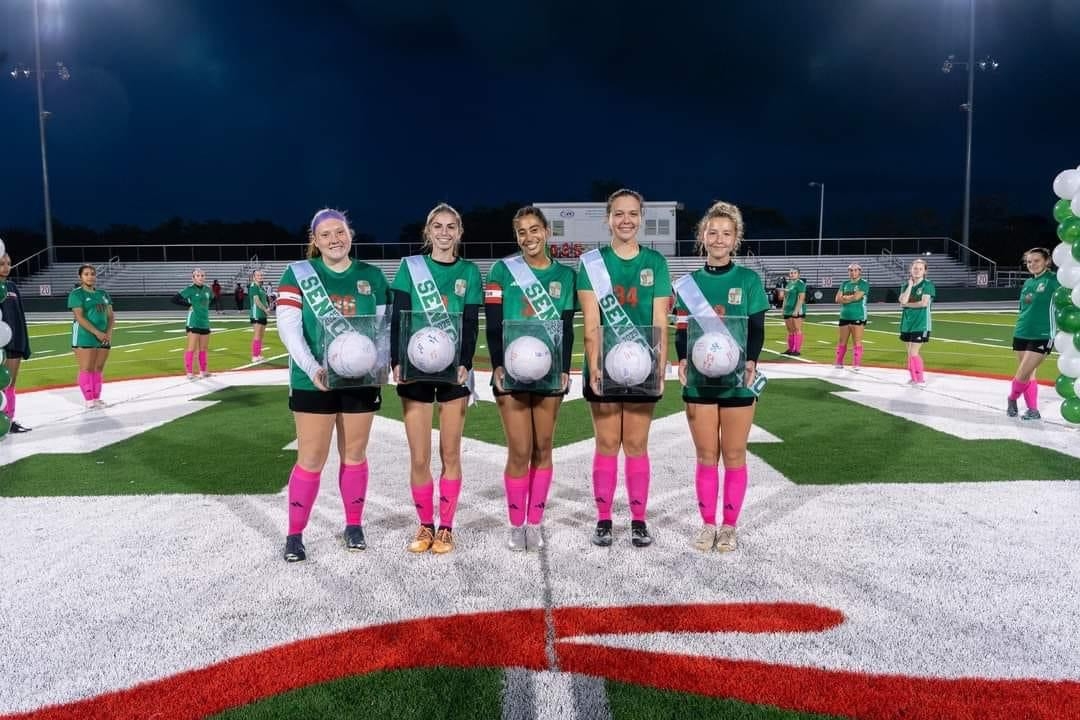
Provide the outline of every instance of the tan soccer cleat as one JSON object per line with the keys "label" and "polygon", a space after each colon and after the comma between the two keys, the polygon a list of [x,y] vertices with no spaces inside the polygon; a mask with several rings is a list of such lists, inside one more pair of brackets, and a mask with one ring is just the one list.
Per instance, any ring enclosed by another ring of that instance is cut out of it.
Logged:
{"label": "tan soccer cleat", "polygon": [[452,533],[450,529],[446,528],[440,528],[435,535],[434,541],[431,546],[431,552],[435,554],[443,554],[448,553],[454,549],[454,543]]}
{"label": "tan soccer cleat", "polygon": [[431,528],[421,524],[414,538],[414,540],[407,546],[408,551],[414,553],[423,553],[431,549],[435,538]]}
{"label": "tan soccer cleat", "polygon": [[735,526],[724,524],[720,528],[717,534],[716,545],[717,552],[730,552],[736,550],[737,546],[736,534],[736,530]]}
{"label": "tan soccer cleat", "polygon": [[703,552],[710,552],[714,547],[716,540],[716,526],[713,524],[705,524],[697,534],[692,542],[692,546],[696,549]]}

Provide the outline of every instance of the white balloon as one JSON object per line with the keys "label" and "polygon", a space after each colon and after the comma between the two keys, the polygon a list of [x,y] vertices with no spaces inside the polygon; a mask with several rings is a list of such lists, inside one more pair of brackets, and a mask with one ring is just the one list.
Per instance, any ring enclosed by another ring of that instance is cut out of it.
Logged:
{"label": "white balloon", "polygon": [[10,341],[12,337],[12,332],[11,328],[7,323],[0,320],[0,347],[6,346]]}
{"label": "white balloon", "polygon": [[2,239],[0,239],[0,256],[4,255],[6,251],[4,243]]}
{"label": "white balloon", "polygon": [[0,310],[0,321],[2,321],[3,317],[2,310]]}
{"label": "white balloon", "polygon": [[1073,345],[1073,334],[1063,331],[1058,331],[1054,337],[1053,346],[1057,352],[1062,353],[1065,347]]}
{"label": "white balloon", "polygon": [[1061,355],[1058,359],[1057,364],[1059,373],[1068,377],[1075,378],[1080,378],[1080,357],[1068,355]]}
{"label": "white balloon", "polygon": [[1053,182],[1053,189],[1060,199],[1071,199],[1080,189],[1080,170],[1072,169],[1062,171],[1057,175]]}
{"label": "white balloon", "polygon": [[1073,359],[1080,359],[1080,349],[1077,349],[1074,343],[1071,340],[1058,348],[1061,357]]}
{"label": "white balloon", "polygon": [[1080,378],[1076,379],[1073,385],[1075,395],[1076,394],[1079,398],[1080,396]]}
{"label": "white balloon", "polygon": [[1056,246],[1052,252],[1052,260],[1055,266],[1061,267],[1068,265],[1072,257],[1071,252],[1071,245],[1065,243],[1061,243]]}
{"label": "white balloon", "polygon": [[1070,204],[1070,208],[1074,215],[1080,216],[1080,192],[1079,192],[1073,196]]}
{"label": "white balloon", "polygon": [[1080,264],[1073,263],[1059,268],[1057,272],[1057,277],[1061,285],[1070,288],[1074,288],[1080,285]]}
{"label": "white balloon", "polygon": [[1080,307],[1080,284],[1073,289],[1071,295],[1071,299],[1074,305]]}

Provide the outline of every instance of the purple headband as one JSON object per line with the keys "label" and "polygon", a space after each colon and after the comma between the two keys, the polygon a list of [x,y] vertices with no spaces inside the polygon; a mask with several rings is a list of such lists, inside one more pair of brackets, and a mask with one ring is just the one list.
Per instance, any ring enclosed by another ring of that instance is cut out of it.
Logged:
{"label": "purple headband", "polygon": [[348,222],[344,214],[337,210],[326,208],[317,212],[311,221],[310,228],[311,233],[314,234],[316,227],[322,222],[329,219],[336,219],[341,221],[348,226]]}

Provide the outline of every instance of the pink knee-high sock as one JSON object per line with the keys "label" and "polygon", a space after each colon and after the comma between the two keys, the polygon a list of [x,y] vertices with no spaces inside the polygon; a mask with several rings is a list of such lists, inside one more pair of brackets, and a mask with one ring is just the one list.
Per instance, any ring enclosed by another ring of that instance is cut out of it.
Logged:
{"label": "pink knee-high sock", "polygon": [[917,382],[922,382],[925,380],[923,359],[919,356],[914,356],[912,358],[915,376]]}
{"label": "pink knee-high sock", "polygon": [[434,509],[433,502],[434,482],[431,480],[421,485],[411,485],[411,491],[420,524],[433,525],[434,521]]}
{"label": "pink knee-high sock", "polygon": [[16,397],[15,390],[13,385],[9,385],[8,387],[4,388],[3,392],[5,399],[4,413],[13,421],[15,414]]}
{"label": "pink knee-high sock", "polygon": [[853,351],[853,367],[860,367],[862,359],[863,353],[863,345],[860,343],[855,343]]}
{"label": "pink knee-high sock", "polygon": [[795,335],[795,350],[800,353],[803,345],[804,337],[804,333],[800,332]]}
{"label": "pink knee-high sock", "polygon": [[452,528],[462,481],[462,478],[450,479],[440,476],[439,485],[439,527]]}
{"label": "pink knee-high sock", "polygon": [[288,534],[295,534],[303,532],[308,522],[312,508],[318,493],[321,473],[308,471],[295,464],[289,477],[288,490]]}
{"label": "pink knee-high sock", "polygon": [[92,389],[91,387],[92,395],[92,399],[96,400],[100,398],[103,382],[103,372],[96,372],[91,373]]}
{"label": "pink knee-high sock", "polygon": [[787,336],[787,350],[790,352],[795,350],[795,334],[789,333]]}
{"label": "pink knee-high sock", "polygon": [[504,486],[506,495],[509,521],[512,526],[518,527],[525,523],[528,502],[529,484],[529,476],[512,477],[504,472]]}
{"label": "pink knee-high sock", "polygon": [[907,356],[907,367],[909,374],[910,378],[913,382],[917,380],[917,376],[915,371],[915,367],[914,356]]}
{"label": "pink knee-high sock", "polygon": [[1008,401],[1015,401],[1024,393],[1028,383],[1013,379],[1011,382],[1011,388],[1008,397]]}
{"label": "pink knee-high sock", "polygon": [[194,353],[191,351],[185,351],[183,359],[184,361],[184,367],[186,374],[193,374],[193,365]]}
{"label": "pink knee-high sock", "polygon": [[847,343],[838,343],[836,347],[835,360],[835,364],[842,365],[844,361],[847,351]]}
{"label": "pink knee-high sock", "polygon": [[719,485],[719,470],[717,465],[704,465],[698,462],[695,473],[695,482],[699,511],[705,524],[715,524]]}
{"label": "pink knee-high sock", "polygon": [[1034,410],[1038,410],[1038,382],[1035,380],[1030,380],[1023,392],[1025,402],[1029,409]]}
{"label": "pink knee-high sock", "polygon": [[650,462],[648,454],[638,457],[626,457],[624,464],[627,491],[632,520],[645,521],[648,498],[650,477]]}
{"label": "pink knee-high sock", "polygon": [[594,495],[597,511],[598,520],[611,520],[611,512],[613,501],[613,497],[617,482],[617,456],[608,456],[594,453],[592,474]]}
{"label": "pink knee-high sock", "polygon": [[205,373],[207,371],[208,363],[208,355],[207,351],[198,351],[198,361],[201,373]]}
{"label": "pink knee-high sock", "polygon": [[252,342],[251,349],[252,357],[257,357],[261,354],[262,344],[262,340],[253,340]]}
{"label": "pink knee-high sock", "polygon": [[747,482],[747,468],[745,466],[738,468],[725,468],[724,474],[723,503],[723,524],[736,526],[746,492]]}
{"label": "pink knee-high sock", "polygon": [[540,524],[542,521],[553,476],[553,468],[535,468],[531,467],[529,481],[528,523],[534,525]]}
{"label": "pink knee-high sock", "polygon": [[78,385],[85,401],[92,400],[92,386],[91,373],[83,371],[79,371],[77,377]]}
{"label": "pink knee-high sock", "polygon": [[361,525],[366,498],[369,475],[369,467],[366,460],[358,464],[346,464],[342,462],[339,471],[339,487],[344,506],[346,525]]}

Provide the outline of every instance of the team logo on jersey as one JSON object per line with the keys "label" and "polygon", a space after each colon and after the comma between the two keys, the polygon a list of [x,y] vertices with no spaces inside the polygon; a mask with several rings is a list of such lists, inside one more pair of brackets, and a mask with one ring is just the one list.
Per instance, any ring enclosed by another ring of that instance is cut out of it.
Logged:
{"label": "team logo on jersey", "polygon": [[364,280],[359,280],[356,284],[356,288],[358,293],[362,295],[371,295],[371,286],[369,282]]}
{"label": "team logo on jersey", "polygon": [[731,305],[742,305],[742,288],[737,287],[728,289],[728,298],[727,303]]}
{"label": "team logo on jersey", "polygon": [[455,281],[454,292],[458,297],[464,297],[466,292],[467,284],[464,279],[459,278]]}
{"label": "team logo on jersey", "polygon": [[1046,288],[1046,283],[1045,281],[1041,281],[1037,286],[1036,288],[1036,292],[1044,292]]}
{"label": "team logo on jersey", "polygon": [[654,277],[652,269],[643,269],[640,273],[640,284],[645,287],[653,286],[654,282]]}
{"label": "team logo on jersey", "polygon": [[549,283],[548,292],[549,296],[553,299],[559,299],[561,296],[561,289],[562,291],[561,282],[554,281]]}

